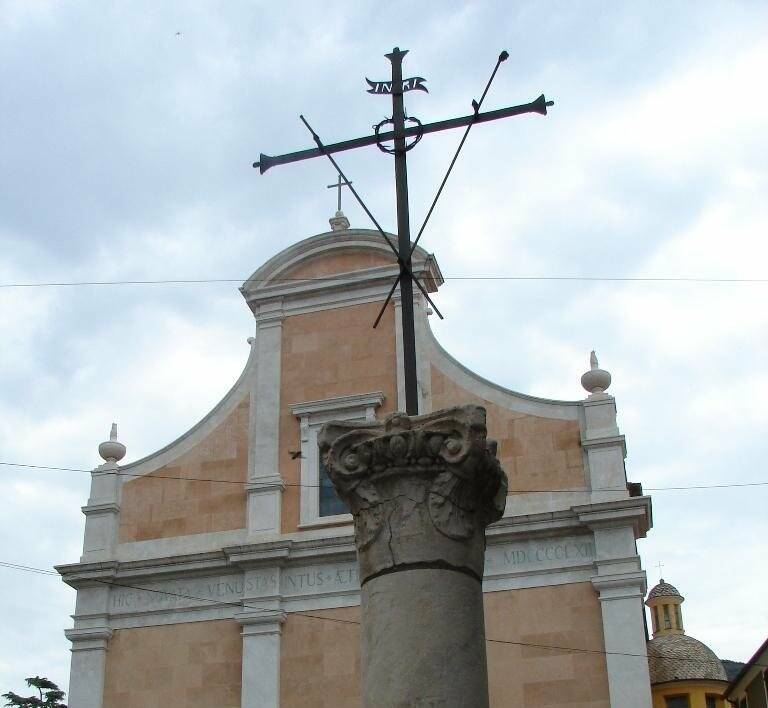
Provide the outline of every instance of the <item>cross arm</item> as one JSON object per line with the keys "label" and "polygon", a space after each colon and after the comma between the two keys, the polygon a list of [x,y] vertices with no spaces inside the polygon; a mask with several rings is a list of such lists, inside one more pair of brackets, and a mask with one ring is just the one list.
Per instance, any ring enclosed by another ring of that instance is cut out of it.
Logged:
{"label": "cross arm", "polygon": [[[547,101],[542,94],[534,101],[526,104],[490,111],[460,117],[407,128],[403,131],[405,137],[436,132],[466,126],[470,124],[486,122],[527,113],[547,114],[547,108],[555,104],[551,101]],[[326,145],[322,151],[318,148],[312,148],[277,156],[270,156],[262,153],[258,162],[253,163],[253,168],[259,168],[261,174],[271,167],[278,165],[287,164],[324,155],[376,144],[377,142],[391,140],[396,136],[393,130],[382,133]]]}

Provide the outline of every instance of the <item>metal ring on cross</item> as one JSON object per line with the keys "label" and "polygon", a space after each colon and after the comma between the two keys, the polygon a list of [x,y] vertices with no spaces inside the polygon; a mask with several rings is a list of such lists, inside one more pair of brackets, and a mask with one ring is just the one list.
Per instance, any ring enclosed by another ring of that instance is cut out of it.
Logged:
{"label": "metal ring on cross", "polygon": [[[396,149],[386,147],[381,141],[379,136],[382,127],[386,125],[394,125],[393,119],[385,119],[373,127],[374,129],[377,140],[377,147],[382,151],[389,154],[394,154]],[[407,117],[403,120],[407,123],[409,122],[417,126],[418,131],[414,139],[409,143],[406,142],[405,149],[406,152],[412,149],[422,139],[424,132],[423,134],[422,122],[415,118]]]}

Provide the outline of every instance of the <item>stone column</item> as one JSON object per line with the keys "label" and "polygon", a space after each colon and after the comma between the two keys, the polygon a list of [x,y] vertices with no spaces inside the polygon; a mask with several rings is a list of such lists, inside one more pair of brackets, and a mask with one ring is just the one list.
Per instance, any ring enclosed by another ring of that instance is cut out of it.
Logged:
{"label": "stone column", "polygon": [[486,440],[485,409],[469,405],[412,417],[397,412],[378,423],[328,423],[320,434],[320,448],[337,491],[353,513],[361,584],[362,637],[362,676],[364,705],[370,708],[438,707],[443,708],[488,708],[488,687],[482,588],[486,526],[502,516],[506,499],[507,479],[495,456],[495,444]]}

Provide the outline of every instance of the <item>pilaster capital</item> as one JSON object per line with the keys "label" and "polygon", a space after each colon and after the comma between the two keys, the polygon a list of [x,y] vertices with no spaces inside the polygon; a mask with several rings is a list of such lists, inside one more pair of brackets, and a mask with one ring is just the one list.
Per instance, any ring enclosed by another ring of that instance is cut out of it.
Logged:
{"label": "pilaster capital", "polygon": [[281,475],[277,474],[272,474],[263,476],[253,477],[249,479],[245,486],[247,495],[276,491],[284,491],[286,484]]}
{"label": "pilaster capital", "polygon": [[582,438],[580,442],[582,447],[586,450],[601,448],[616,447],[621,447],[623,457],[626,458],[626,443],[624,435],[609,435],[602,437]]}
{"label": "pilaster capital", "polygon": [[71,651],[81,651],[106,650],[108,641],[112,637],[113,631],[109,628],[105,626],[103,627],[81,628],[74,628],[65,630],[65,635],[72,643]]}
{"label": "pilaster capital", "polygon": [[87,516],[111,513],[112,514],[118,514],[120,510],[120,506],[114,502],[93,502],[81,507],[82,513]]}
{"label": "pilaster capital", "polygon": [[242,635],[247,636],[280,634],[282,625],[286,620],[287,616],[285,612],[281,610],[262,610],[250,609],[246,607],[243,612],[238,613],[234,617],[235,621],[242,626]]}
{"label": "pilaster capital", "polygon": [[573,506],[572,509],[581,523],[593,530],[631,526],[633,527],[635,538],[643,538],[652,525],[652,509],[650,496],[638,496],[612,501],[592,504]]}
{"label": "pilaster capital", "polygon": [[605,601],[633,598],[644,599],[647,587],[645,571],[639,570],[634,572],[618,573],[610,575],[599,575],[591,578],[592,585],[598,591],[600,600]]}
{"label": "pilaster capital", "polygon": [[462,571],[481,579],[483,574],[486,526],[501,518],[506,503],[507,479],[496,457],[496,443],[487,439],[485,409],[478,406],[462,406],[414,417],[394,412],[382,421],[366,422],[333,422],[325,425],[317,441],[336,491],[348,505],[354,517],[361,583],[382,573],[416,567],[443,567]]}
{"label": "pilaster capital", "polygon": [[257,326],[257,330],[262,330],[271,327],[281,327],[285,314],[282,299],[279,298],[274,300],[260,304],[255,315]]}

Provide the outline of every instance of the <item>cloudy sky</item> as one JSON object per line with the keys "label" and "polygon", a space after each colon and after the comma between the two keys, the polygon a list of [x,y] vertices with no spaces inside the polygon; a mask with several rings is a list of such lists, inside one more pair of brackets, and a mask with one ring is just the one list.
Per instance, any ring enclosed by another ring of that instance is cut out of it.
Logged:
{"label": "cloudy sky", "polygon": [[[312,145],[297,115],[303,112],[326,142],[365,134],[388,113],[387,99],[365,93],[364,77],[387,78],[386,53],[396,44],[409,50],[404,73],[427,77],[430,94],[408,93],[408,110],[424,122],[469,113],[502,49],[510,51],[483,106],[490,109],[531,101],[542,92],[556,104],[547,117],[525,115],[474,129],[422,242],[437,257],[447,281],[436,299],[447,319],[432,326],[448,351],[482,375],[520,392],[567,400],[584,396],[578,382],[593,347],[612,374],[621,428],[627,437],[629,478],[649,488],[767,481],[768,283],[499,280],[503,276],[558,276],[767,279],[768,273],[767,5],[762,2],[324,2],[55,2],[0,0],[0,284],[218,278],[243,279],[273,253],[325,229],[335,204],[332,167],[319,159],[259,174],[249,166],[261,152],[276,154]],[[187,430],[223,396],[245,363],[253,320],[234,283],[0,288],[0,461],[88,469],[100,462],[95,450],[115,419],[132,460],[154,451]],[[687,630],[726,658],[746,660],[768,633],[766,550],[768,486],[653,492],[654,528],[639,545],[651,585],[659,579],[656,563],[684,595]],[[89,474],[1,466],[0,561],[45,568],[79,559]],[[21,690],[23,676],[44,674],[66,687],[70,654],[62,630],[69,625],[75,593],[53,578],[0,567],[0,691]],[[386,229],[396,228],[390,158],[371,148],[340,156],[341,163]],[[409,158],[412,222],[418,226],[461,135],[454,131],[426,137]],[[344,206],[353,226],[370,226],[360,208]]]}

